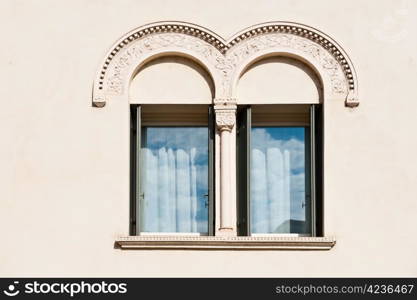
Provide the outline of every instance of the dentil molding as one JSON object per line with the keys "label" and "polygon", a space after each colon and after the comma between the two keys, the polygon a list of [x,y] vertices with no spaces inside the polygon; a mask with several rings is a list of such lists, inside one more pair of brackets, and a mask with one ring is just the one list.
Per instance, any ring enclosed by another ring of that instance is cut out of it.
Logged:
{"label": "dentil molding", "polygon": [[355,70],[349,58],[342,48],[333,40],[323,33],[313,28],[299,24],[287,22],[276,22],[260,24],[246,29],[227,40],[204,28],[193,24],[177,22],[161,22],[144,26],[136,29],[123,36],[109,51],[100,67],[94,83],[93,92],[93,105],[102,108],[109,99],[122,96],[127,97],[127,91],[131,80],[136,73],[146,62],[160,56],[173,54],[188,57],[201,65],[208,71],[212,78],[215,86],[215,99],[234,99],[236,95],[237,84],[242,73],[254,62],[267,56],[274,55],[287,55],[303,61],[312,67],[322,81],[324,92],[324,98],[339,98],[345,101],[346,106],[353,107],[358,106],[358,85]]}

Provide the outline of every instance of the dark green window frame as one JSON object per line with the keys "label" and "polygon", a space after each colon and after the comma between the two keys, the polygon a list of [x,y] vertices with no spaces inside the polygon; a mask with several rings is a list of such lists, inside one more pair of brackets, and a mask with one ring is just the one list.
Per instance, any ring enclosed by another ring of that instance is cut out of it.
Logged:
{"label": "dark green window frame", "polygon": [[[309,122],[308,131],[306,135],[306,143],[309,151],[306,151],[306,181],[308,180],[306,195],[306,199],[310,198],[310,201],[306,201],[306,205],[310,205],[311,218],[310,229],[311,236],[323,236],[323,135],[323,109],[321,104],[312,104],[309,109]],[[237,114],[237,132],[236,147],[237,169],[237,225],[238,235],[243,236],[251,236],[250,227],[250,163],[251,159],[250,154],[252,119],[252,111],[251,106],[239,106]]]}
{"label": "dark green window frame", "polygon": [[[139,159],[142,140],[142,124],[141,119],[142,106],[134,104],[130,106],[130,207],[129,234],[133,236],[140,234],[140,228],[138,220],[139,214],[138,215],[141,194],[140,181],[140,159]],[[215,222],[214,218],[215,214],[215,182],[214,178],[215,174],[214,168],[215,160],[215,143],[214,145],[215,133],[214,110],[211,104],[208,108],[208,223],[208,233],[210,236],[214,235],[214,228]]]}

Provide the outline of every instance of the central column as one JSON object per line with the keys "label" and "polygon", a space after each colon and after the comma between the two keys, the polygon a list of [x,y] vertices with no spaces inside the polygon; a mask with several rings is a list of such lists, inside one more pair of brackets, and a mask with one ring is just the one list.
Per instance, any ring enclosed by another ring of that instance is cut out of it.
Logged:
{"label": "central column", "polygon": [[226,99],[217,100],[216,98],[214,107],[216,118],[216,125],[220,135],[220,220],[219,224],[218,235],[236,235],[236,225],[233,217],[235,204],[232,202],[235,201],[232,190],[233,186],[233,182],[232,177],[235,176],[233,167],[234,165],[231,153],[232,144],[234,141],[232,138],[232,133],[236,120],[236,102],[231,99],[224,100]]}

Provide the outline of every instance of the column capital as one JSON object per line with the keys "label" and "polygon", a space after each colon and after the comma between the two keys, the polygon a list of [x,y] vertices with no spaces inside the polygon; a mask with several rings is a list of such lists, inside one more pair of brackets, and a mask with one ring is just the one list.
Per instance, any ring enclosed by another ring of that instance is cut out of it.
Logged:
{"label": "column capital", "polygon": [[227,131],[231,132],[236,121],[236,110],[234,109],[230,109],[224,110],[217,110],[215,113],[216,124],[219,131]]}

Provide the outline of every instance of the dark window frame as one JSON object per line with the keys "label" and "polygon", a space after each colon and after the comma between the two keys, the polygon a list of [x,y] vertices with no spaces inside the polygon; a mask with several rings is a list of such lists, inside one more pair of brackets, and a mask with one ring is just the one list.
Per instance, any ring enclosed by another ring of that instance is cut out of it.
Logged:
{"label": "dark window frame", "polygon": [[[138,221],[140,207],[139,205],[141,196],[140,179],[140,159],[139,159],[142,140],[141,110],[142,106],[138,104],[134,104],[130,106],[130,191],[129,222],[129,233],[132,237],[140,234],[139,222]],[[215,137],[215,133],[214,110],[212,105],[208,105],[208,110],[208,223],[208,235],[213,237],[215,229],[215,176],[215,145],[214,141]],[[166,127],[178,127],[176,126],[160,125]]]}
{"label": "dark window frame", "polygon": [[[323,137],[323,109],[321,104],[311,104],[309,110],[309,127],[309,134],[306,134],[306,146],[310,148],[306,151],[306,181],[310,181],[308,185],[309,189],[306,193],[306,199],[311,198],[305,205],[310,205],[311,219],[309,226],[310,232],[312,237],[319,236],[323,236]],[[252,109],[250,105],[238,106],[237,117],[236,156],[236,173],[237,178],[236,182],[237,208],[237,231],[239,236],[250,236],[250,212],[250,153],[252,118]]]}

